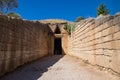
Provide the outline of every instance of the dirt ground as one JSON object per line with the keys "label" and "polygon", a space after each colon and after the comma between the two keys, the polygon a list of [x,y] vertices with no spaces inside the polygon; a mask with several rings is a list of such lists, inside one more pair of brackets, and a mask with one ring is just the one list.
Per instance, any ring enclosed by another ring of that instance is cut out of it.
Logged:
{"label": "dirt ground", "polygon": [[119,78],[115,76],[103,71],[98,70],[88,65],[87,65],[80,60],[80,59],[66,55],[56,55],[54,56],[49,56],[39,60],[31,63],[15,70],[14,72],[9,73],[0,79],[1,80],[120,80],[120,79],[117,79]]}

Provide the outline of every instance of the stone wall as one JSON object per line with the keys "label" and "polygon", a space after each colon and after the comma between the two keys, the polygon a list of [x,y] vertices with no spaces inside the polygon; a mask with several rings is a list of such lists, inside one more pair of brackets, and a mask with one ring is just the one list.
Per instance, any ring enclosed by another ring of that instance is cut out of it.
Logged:
{"label": "stone wall", "polygon": [[68,53],[68,47],[67,49],[68,45],[67,47],[68,41],[68,33],[64,28],[66,24],[61,26],[61,31],[62,37],[61,38],[62,42],[61,46],[62,44],[62,54],[63,54],[67,55]]}
{"label": "stone wall", "polygon": [[95,19],[88,18],[88,19],[82,21],[75,25],[77,26],[71,36],[68,40],[69,40],[69,45],[68,43],[69,50],[68,50],[70,55],[78,57],[88,61],[90,63],[94,65],[97,65],[102,66],[106,68],[110,69],[120,74],[120,14],[116,14],[115,16],[100,16]]}
{"label": "stone wall", "polygon": [[43,56],[48,55],[46,54],[51,53],[51,41],[53,40],[50,28],[47,25],[39,23],[40,22],[27,21],[23,20],[25,21],[19,19],[15,19],[9,18],[5,16],[0,16],[0,75],[6,74],[5,73],[13,70],[19,66],[32,61],[41,58]]}

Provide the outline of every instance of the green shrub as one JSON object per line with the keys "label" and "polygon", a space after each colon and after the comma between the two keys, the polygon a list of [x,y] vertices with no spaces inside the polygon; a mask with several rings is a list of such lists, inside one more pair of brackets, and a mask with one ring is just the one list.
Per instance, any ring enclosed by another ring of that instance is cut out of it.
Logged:
{"label": "green shrub", "polygon": [[82,16],[80,16],[76,18],[75,22],[79,22],[84,19]]}
{"label": "green shrub", "polygon": [[11,12],[6,15],[8,16],[17,18],[21,18],[21,16],[19,14],[12,12]]}
{"label": "green shrub", "polygon": [[[70,36],[71,32],[72,32],[73,32],[75,28],[75,24],[71,23],[72,24],[66,24],[64,28],[69,34]],[[73,31],[71,31],[71,30],[72,30]]]}
{"label": "green shrub", "polygon": [[97,16],[102,15],[100,14],[105,15],[109,14],[109,10],[107,9],[105,4],[100,4],[100,5],[97,9]]}

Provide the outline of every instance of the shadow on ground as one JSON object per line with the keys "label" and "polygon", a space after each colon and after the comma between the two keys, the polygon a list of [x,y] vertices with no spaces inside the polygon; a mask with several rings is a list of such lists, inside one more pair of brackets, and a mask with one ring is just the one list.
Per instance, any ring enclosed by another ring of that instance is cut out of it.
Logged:
{"label": "shadow on ground", "polygon": [[25,66],[17,69],[13,72],[9,73],[1,78],[0,80],[36,80],[41,77],[43,73],[48,71],[48,68],[52,66],[57,62],[61,59],[59,58],[61,58],[65,55],[56,55],[54,56],[49,56],[41,59],[37,61],[33,62],[32,63]]}

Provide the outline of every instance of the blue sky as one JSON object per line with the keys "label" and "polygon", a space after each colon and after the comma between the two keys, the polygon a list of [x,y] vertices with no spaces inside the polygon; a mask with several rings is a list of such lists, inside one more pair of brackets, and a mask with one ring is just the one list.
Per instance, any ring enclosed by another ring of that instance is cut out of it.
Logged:
{"label": "blue sky", "polygon": [[75,21],[75,19],[79,16],[83,16],[85,18],[90,16],[92,17],[96,17],[96,10],[98,6],[102,3],[105,3],[107,7],[110,11],[110,14],[113,15],[117,12],[119,12],[120,10],[120,0],[18,0],[19,2],[19,6],[16,10],[15,8],[15,12],[19,13],[22,17],[23,19],[34,20],[51,19],[63,19],[71,21]]}

